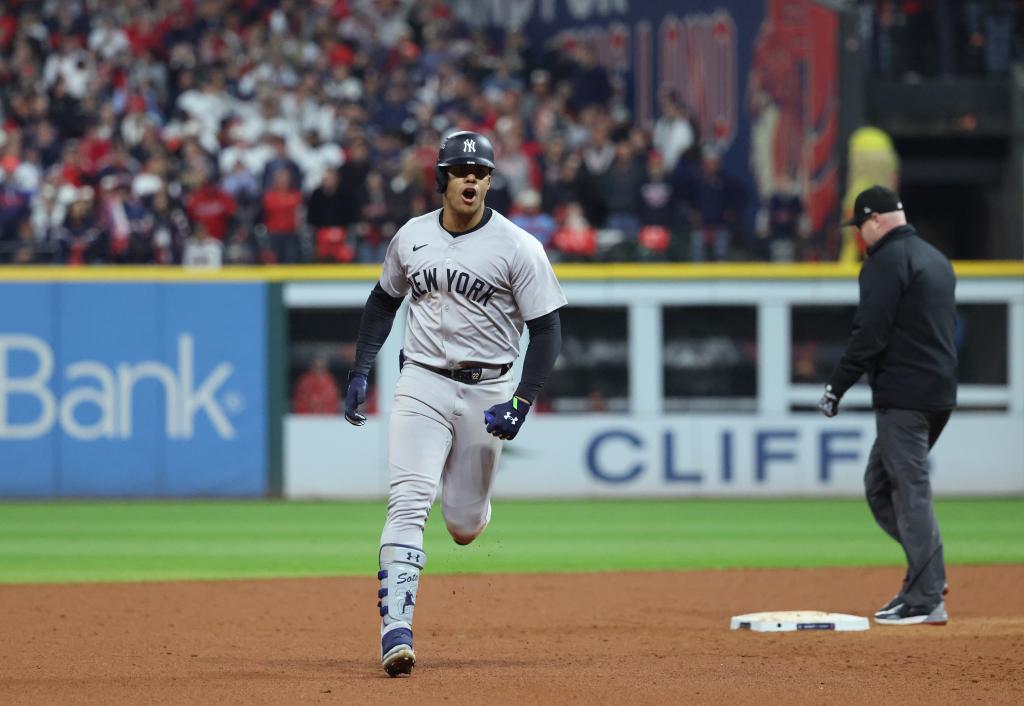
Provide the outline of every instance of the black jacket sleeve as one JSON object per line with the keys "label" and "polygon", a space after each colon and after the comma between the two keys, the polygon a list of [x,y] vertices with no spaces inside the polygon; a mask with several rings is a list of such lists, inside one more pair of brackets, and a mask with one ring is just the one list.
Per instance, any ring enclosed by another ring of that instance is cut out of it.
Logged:
{"label": "black jacket sleeve", "polygon": [[899,250],[889,248],[880,252],[865,263],[859,278],[860,300],[854,319],[851,336],[846,350],[829,380],[832,391],[839,399],[866,372],[870,372],[877,356],[883,352],[888,344],[903,293],[909,282],[908,268]]}
{"label": "black jacket sleeve", "polygon": [[360,322],[356,345],[356,359],[352,373],[367,375],[380,349],[387,338],[393,325],[394,317],[404,298],[392,297],[383,290],[378,282],[367,299]]}
{"label": "black jacket sleeve", "polygon": [[521,380],[514,394],[532,404],[542,388],[559,355],[562,339],[559,313],[557,309],[547,314],[526,322],[530,333],[530,339],[525,356]]}

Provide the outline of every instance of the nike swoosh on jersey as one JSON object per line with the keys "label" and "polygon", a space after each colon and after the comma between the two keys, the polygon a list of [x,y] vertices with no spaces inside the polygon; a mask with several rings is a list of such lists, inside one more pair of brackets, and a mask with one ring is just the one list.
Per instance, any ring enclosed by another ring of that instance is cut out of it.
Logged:
{"label": "nike swoosh on jersey", "polygon": [[422,244],[413,247],[412,249],[414,253],[415,252],[420,249],[427,246],[429,244]]}

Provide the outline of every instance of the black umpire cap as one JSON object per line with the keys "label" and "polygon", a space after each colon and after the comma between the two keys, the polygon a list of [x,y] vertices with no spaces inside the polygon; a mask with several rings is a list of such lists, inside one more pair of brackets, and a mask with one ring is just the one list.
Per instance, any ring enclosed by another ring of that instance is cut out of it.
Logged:
{"label": "black umpire cap", "polygon": [[903,205],[898,195],[894,192],[880,185],[875,185],[859,193],[855,200],[852,217],[840,225],[845,226],[855,226],[859,228],[875,213],[885,213],[903,210]]}

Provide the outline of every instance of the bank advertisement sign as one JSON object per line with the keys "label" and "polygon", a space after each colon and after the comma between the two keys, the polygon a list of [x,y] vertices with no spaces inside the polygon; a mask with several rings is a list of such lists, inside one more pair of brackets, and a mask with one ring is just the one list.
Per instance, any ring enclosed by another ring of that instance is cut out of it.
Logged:
{"label": "bank advertisement sign", "polygon": [[85,496],[257,496],[266,493],[266,292],[262,284],[122,283],[0,284],[0,497]]}

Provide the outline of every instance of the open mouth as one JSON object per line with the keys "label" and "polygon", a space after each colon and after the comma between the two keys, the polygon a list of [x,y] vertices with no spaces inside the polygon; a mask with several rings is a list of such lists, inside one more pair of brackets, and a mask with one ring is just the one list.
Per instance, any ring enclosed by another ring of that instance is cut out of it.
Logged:
{"label": "open mouth", "polygon": [[477,193],[477,189],[474,187],[466,187],[462,190],[461,195],[464,203],[468,204],[472,204],[476,197]]}

